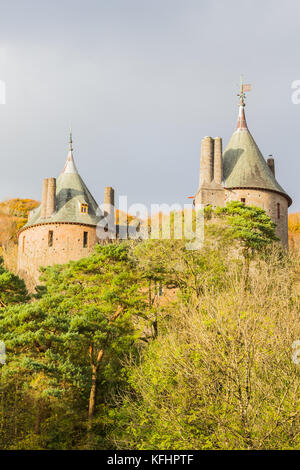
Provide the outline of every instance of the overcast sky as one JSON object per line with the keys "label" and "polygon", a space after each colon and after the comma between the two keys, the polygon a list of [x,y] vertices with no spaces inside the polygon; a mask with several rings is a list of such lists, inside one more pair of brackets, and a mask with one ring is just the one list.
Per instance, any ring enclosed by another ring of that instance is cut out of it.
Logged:
{"label": "overcast sky", "polygon": [[237,121],[237,96],[240,73],[254,88],[248,95],[246,111],[248,126],[264,156],[272,154],[276,157],[277,180],[295,201],[290,211],[300,211],[300,138],[300,105],[291,104],[291,83],[300,78],[299,46],[300,42],[299,20],[300,14],[300,0],[72,0],[0,0],[0,79],[6,82],[6,105],[0,105],[0,199],[16,197],[41,198],[42,178],[60,175],[67,156],[69,127],[72,122],[75,160],[80,173],[97,201],[102,203],[104,186],[113,186],[120,195],[128,195],[129,203],[187,203],[197,190],[201,139],[206,135],[221,136],[225,147]]}

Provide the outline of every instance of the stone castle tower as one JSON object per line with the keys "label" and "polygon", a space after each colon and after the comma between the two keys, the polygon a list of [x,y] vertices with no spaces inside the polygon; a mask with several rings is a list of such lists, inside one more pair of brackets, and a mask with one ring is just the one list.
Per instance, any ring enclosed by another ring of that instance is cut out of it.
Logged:
{"label": "stone castle tower", "polygon": [[198,191],[195,197],[195,204],[218,206],[223,206],[230,201],[240,201],[246,204],[263,208],[276,225],[276,233],[284,245],[288,246],[288,207],[292,204],[292,200],[276,180],[274,158],[269,158],[266,162],[248,128],[245,115],[245,94],[243,84],[240,95],[239,112],[237,126],[222,156],[222,141],[220,137],[214,138],[206,137],[202,140],[200,166],[200,182]]}
{"label": "stone castle tower", "polygon": [[[99,224],[107,215],[114,226],[114,190],[110,187],[105,188],[104,197],[104,211],[101,210],[78,173],[73,157],[72,136],[70,134],[70,145],[66,164],[58,179],[50,178],[44,180],[41,205],[30,213],[29,221],[18,233],[18,273],[25,281],[29,289],[33,290],[39,279],[39,267],[65,263],[88,256],[98,242]],[[284,245],[288,246],[288,207],[292,204],[292,200],[276,180],[274,158],[269,158],[266,162],[247,127],[245,115],[245,95],[243,85],[240,94],[239,112],[237,126],[223,155],[221,138],[205,137],[202,141],[200,167],[200,182],[198,191],[195,197],[195,205],[223,206],[230,201],[238,201],[263,208],[276,225],[277,234]],[[104,235],[101,241],[115,237],[106,224],[104,219]],[[122,227],[115,224],[117,238]],[[130,237],[130,231],[127,225],[123,228]]]}
{"label": "stone castle tower", "polygon": [[[18,235],[18,273],[25,281],[29,289],[33,289],[37,283],[40,275],[39,267],[57,264],[61,264],[88,256],[98,242],[96,227],[103,215],[93,197],[80,176],[74,163],[72,143],[72,135],[70,135],[70,145],[67,160],[64,168],[58,179],[52,178],[44,179],[41,205],[30,213],[28,222],[20,231]],[[114,189],[107,187],[104,194],[104,203],[109,207],[114,206]]]}

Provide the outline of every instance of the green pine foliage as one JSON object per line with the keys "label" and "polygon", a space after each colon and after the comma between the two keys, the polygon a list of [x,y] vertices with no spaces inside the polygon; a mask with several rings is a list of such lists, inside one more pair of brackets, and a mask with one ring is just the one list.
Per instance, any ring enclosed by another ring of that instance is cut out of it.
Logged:
{"label": "green pine foliage", "polygon": [[275,226],[261,209],[232,203],[225,208],[206,213],[205,244],[201,250],[187,250],[183,240],[152,240],[115,243],[97,247],[90,257],[61,266],[43,268],[39,287],[35,296],[29,299],[23,282],[0,266],[0,339],[6,345],[6,363],[0,366],[0,448],[8,449],[300,449],[300,368],[292,360],[292,343],[300,338],[300,289],[299,284],[300,258],[290,256],[276,245]]}
{"label": "green pine foliage", "polygon": [[[6,345],[8,360],[2,371],[4,377],[8,376],[17,381],[23,376],[22,388],[18,393],[34,397],[35,407],[35,420],[40,424],[33,426],[40,431],[42,409],[51,420],[53,428],[50,436],[45,432],[41,441],[47,448],[57,448],[71,444],[74,433],[79,433],[81,437],[77,443],[80,447],[86,445],[85,430],[93,426],[95,404],[91,400],[103,405],[106,395],[122,381],[122,358],[131,348],[134,352],[134,345],[139,335],[133,326],[132,317],[139,315],[144,308],[144,295],[138,291],[138,283],[135,267],[129,259],[126,246],[116,245],[110,245],[98,248],[93,256],[67,265],[44,269],[42,278],[45,282],[46,290],[42,298],[34,303],[8,308],[0,321],[0,336]],[[61,424],[56,426],[61,418],[65,420],[65,410],[60,406],[66,400],[68,435]],[[51,412],[60,409],[55,420]],[[49,425],[48,420],[42,425]]]}
{"label": "green pine foliage", "polygon": [[24,281],[17,276],[10,272],[5,269],[4,265],[3,258],[0,257],[0,308],[7,307],[8,305],[15,304],[27,301],[29,297],[27,291]]}
{"label": "green pine foliage", "polygon": [[216,209],[216,215],[222,216],[226,216],[229,226],[227,230],[233,239],[239,240],[242,245],[245,255],[249,256],[253,254],[255,250],[259,250],[275,241],[279,240],[275,233],[276,225],[272,222],[270,218],[263,209],[253,206],[248,206],[238,201],[234,201],[229,203],[224,207]]}

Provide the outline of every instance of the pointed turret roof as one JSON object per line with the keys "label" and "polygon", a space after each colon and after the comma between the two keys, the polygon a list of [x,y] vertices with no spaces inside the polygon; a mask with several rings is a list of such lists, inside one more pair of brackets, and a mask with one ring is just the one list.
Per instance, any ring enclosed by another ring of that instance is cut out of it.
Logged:
{"label": "pointed turret roof", "polygon": [[62,173],[71,174],[78,174],[78,171],[75,164],[73,156],[72,137],[72,132],[70,132],[69,148],[69,152],[68,154],[66,163],[63,169]]}
{"label": "pointed turret roof", "polygon": [[[65,165],[56,183],[56,211],[50,218],[41,218],[41,205],[30,213],[29,221],[24,228],[35,225],[46,223],[60,222],[65,223],[77,223],[96,226],[101,217],[99,206],[93,197],[79,174],[74,161],[72,143],[72,136],[70,133],[70,142],[69,151]],[[88,213],[81,213],[81,204],[88,204]]]}
{"label": "pointed turret roof", "polygon": [[237,126],[223,154],[223,168],[225,184],[225,188],[254,188],[274,191],[280,193],[288,199],[289,205],[293,202],[277,181],[273,173],[267,164],[248,128],[245,115],[245,94],[241,91]]}

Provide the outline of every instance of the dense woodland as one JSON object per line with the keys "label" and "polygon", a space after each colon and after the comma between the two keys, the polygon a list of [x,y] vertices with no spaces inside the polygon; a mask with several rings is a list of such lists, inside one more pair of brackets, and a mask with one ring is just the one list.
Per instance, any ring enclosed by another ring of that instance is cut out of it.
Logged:
{"label": "dense woodland", "polygon": [[295,250],[288,254],[277,242],[274,225],[262,209],[231,203],[226,208],[206,211],[204,247],[200,250],[187,250],[185,240],[157,240],[129,241],[98,246],[90,257],[77,262],[41,269],[41,282],[34,295],[29,295],[22,280],[0,263],[0,340],[6,344],[6,363],[0,366],[0,449],[300,449],[300,367],[292,359],[292,344],[300,338],[300,257]]}

